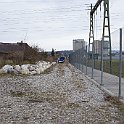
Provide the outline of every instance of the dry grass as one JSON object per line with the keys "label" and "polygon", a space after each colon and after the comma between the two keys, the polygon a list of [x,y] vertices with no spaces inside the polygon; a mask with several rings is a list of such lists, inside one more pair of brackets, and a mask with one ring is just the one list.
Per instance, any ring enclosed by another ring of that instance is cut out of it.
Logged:
{"label": "dry grass", "polygon": [[109,101],[111,103],[116,105],[120,105],[120,104],[124,105],[118,98],[119,97],[114,96],[106,95],[104,97],[105,101]]}
{"label": "dry grass", "polygon": [[[123,115],[124,118],[124,116],[124,103],[119,100],[118,97],[107,95],[106,94],[104,98],[106,102],[107,101],[116,106],[119,110],[121,115]],[[124,124],[124,119],[123,117],[122,119],[121,117],[119,124]]]}
{"label": "dry grass", "polygon": [[73,109],[81,107],[78,103],[67,103],[65,107],[68,108],[73,108]]}
{"label": "dry grass", "polygon": [[52,72],[54,67],[57,66],[55,65],[57,64],[53,65],[45,70],[45,71],[41,73],[43,74],[48,74]]}
{"label": "dry grass", "polygon": [[0,68],[7,64],[11,64],[10,65],[14,64],[12,60],[0,60]]}
{"label": "dry grass", "polygon": [[85,88],[85,84],[84,84],[79,80],[75,81],[74,80],[74,84],[76,88],[80,91],[83,91]]}
{"label": "dry grass", "polygon": [[11,89],[10,94],[12,97],[23,97],[27,95],[26,92],[18,91],[12,91]]}
{"label": "dry grass", "polygon": [[24,97],[28,99],[28,102],[32,103],[39,102],[39,103],[44,102],[54,103],[57,104],[57,103],[62,104],[60,103],[65,101],[65,99],[66,95],[61,93],[61,94],[58,92],[50,91],[38,93],[36,92],[29,92],[15,91],[10,91],[11,96],[14,97]]}
{"label": "dry grass", "polygon": [[32,94],[27,98],[29,98],[29,102],[33,103],[32,102],[34,103],[35,102],[47,102],[52,104],[57,107],[57,106],[61,106],[62,103],[65,102],[66,98],[67,97],[63,94],[58,93],[60,92],[47,91],[49,92],[42,92],[39,94],[34,94],[36,95]]}

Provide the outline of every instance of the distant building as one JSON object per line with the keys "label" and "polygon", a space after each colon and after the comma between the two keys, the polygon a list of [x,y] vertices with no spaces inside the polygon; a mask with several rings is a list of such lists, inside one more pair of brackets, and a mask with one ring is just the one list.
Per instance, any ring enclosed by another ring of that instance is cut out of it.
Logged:
{"label": "distant building", "polygon": [[[101,55],[101,41],[99,40],[95,40],[94,43],[95,50],[95,54],[97,54]],[[108,41],[104,41],[104,42],[103,46],[104,44],[103,48],[103,55],[109,55],[109,46],[108,48],[109,44]]]}
{"label": "distant building", "polygon": [[35,51],[26,43],[20,42],[16,43],[0,43],[0,60],[7,60],[11,58],[12,59],[16,59],[17,57],[19,61],[30,59],[32,57],[32,53]]}
{"label": "distant building", "polygon": [[84,48],[85,50],[86,46],[86,41],[83,40],[85,39],[76,39],[74,40],[73,41],[73,51],[75,51],[79,49]]}
{"label": "distant building", "polygon": [[61,51],[57,51],[57,53],[61,56],[63,56],[68,57],[69,55],[70,54],[74,51],[72,50],[65,50]]}
{"label": "distant building", "polygon": [[99,40],[95,40],[94,43],[95,50],[95,54],[101,54],[101,41]]}

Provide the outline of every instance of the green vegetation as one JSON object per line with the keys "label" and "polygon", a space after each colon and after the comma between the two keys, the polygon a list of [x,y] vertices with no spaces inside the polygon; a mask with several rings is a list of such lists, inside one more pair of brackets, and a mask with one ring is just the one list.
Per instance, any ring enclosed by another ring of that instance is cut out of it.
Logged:
{"label": "green vegetation", "polygon": [[[118,76],[119,74],[119,60],[112,60],[112,69],[111,70],[113,75],[114,75]],[[110,64],[109,60],[105,60],[103,63],[103,68],[104,72],[110,73]],[[101,62],[100,60],[95,60],[94,68],[98,70],[101,70],[100,66]],[[122,62],[122,77],[124,77],[124,59]],[[88,63],[88,66],[92,67],[92,61],[91,59]]]}

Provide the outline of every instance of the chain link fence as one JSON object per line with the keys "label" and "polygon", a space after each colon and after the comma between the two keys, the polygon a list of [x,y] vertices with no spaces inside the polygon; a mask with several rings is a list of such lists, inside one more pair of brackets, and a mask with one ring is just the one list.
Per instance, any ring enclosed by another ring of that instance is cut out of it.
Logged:
{"label": "chain link fence", "polygon": [[[95,50],[92,55],[92,51],[88,51],[89,47],[88,45],[84,48],[77,50],[70,54],[69,58],[69,62],[78,69],[82,71],[82,72],[90,77],[105,87],[115,95],[119,97],[120,98],[124,97],[124,41],[122,38],[124,35],[124,28],[116,30],[112,33],[111,34],[111,58],[113,59],[110,59],[110,49],[104,49],[106,54],[103,54],[103,73],[101,70],[101,63],[102,63],[101,59],[101,55],[100,53],[101,48],[100,48],[101,46],[97,44],[100,47],[98,47],[100,50]],[[94,46],[96,47],[96,45]],[[97,52],[95,51],[99,51]]]}

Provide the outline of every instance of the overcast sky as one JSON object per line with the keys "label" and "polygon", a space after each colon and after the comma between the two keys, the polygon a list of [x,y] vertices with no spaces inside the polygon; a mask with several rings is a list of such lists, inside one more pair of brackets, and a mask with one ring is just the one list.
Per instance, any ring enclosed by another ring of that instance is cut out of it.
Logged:
{"label": "overcast sky", "polygon": [[[93,3],[93,6],[97,0],[0,0],[0,41],[3,42],[15,42],[23,40],[25,42],[26,42],[31,45],[37,45],[43,49],[46,50],[50,50],[53,48],[57,50],[65,50],[72,49],[72,40],[75,39],[83,39],[88,40],[89,24],[89,12],[85,9],[89,9],[87,4],[91,5],[89,4]],[[124,1],[122,0],[110,0],[110,4],[111,26],[111,32],[121,27],[124,27]],[[98,29],[95,33],[95,37],[98,38],[101,36],[102,24],[103,13],[98,10],[98,14],[95,18],[95,29]]]}

